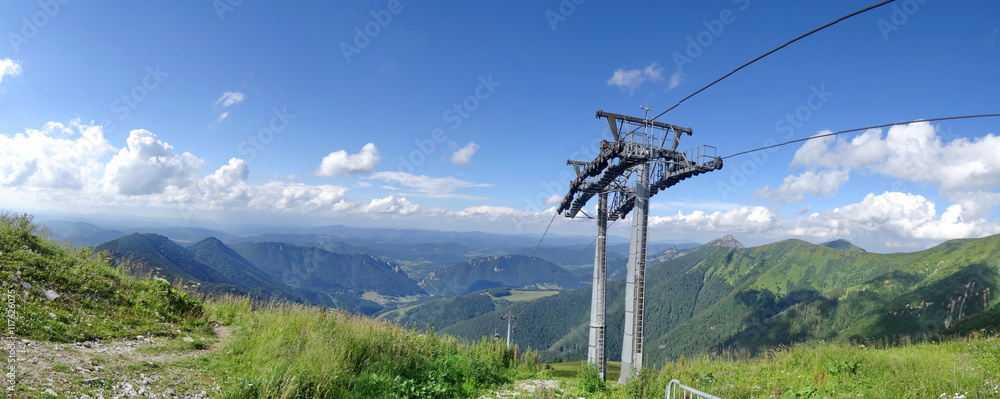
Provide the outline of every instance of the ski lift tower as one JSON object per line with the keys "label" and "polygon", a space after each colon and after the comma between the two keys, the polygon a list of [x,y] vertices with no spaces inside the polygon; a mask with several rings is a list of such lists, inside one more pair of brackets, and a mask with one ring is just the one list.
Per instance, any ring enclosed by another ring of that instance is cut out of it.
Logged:
{"label": "ski lift tower", "polygon": [[568,192],[556,211],[571,219],[583,212],[583,208],[594,195],[599,196],[597,215],[598,227],[595,255],[588,357],[588,362],[597,366],[602,378],[606,378],[605,334],[606,288],[606,236],[607,222],[622,219],[634,209],[626,279],[625,326],[622,350],[622,365],[620,382],[625,382],[642,368],[644,293],[647,235],[648,201],[651,196],[688,178],[722,168],[722,159],[716,156],[714,147],[703,146],[682,152],[677,151],[682,134],[692,135],[692,129],[649,120],[648,112],[651,108],[642,107],[647,114],[642,118],[597,111],[596,117],[607,119],[614,141],[602,140],[599,154],[590,162],[567,160],[575,169],[577,176],[570,184]]}

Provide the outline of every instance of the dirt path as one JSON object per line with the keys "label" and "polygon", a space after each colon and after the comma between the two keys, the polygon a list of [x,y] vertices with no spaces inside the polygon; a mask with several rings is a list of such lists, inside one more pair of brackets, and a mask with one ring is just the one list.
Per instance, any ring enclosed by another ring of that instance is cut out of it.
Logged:
{"label": "dirt path", "polygon": [[[221,382],[195,368],[193,361],[223,347],[230,337],[230,330],[218,325],[214,342],[183,336],[179,338],[152,337],[137,337],[131,340],[61,344],[17,339],[14,343],[16,350],[15,370],[16,392],[7,392],[11,398],[29,397],[90,398],[206,398],[221,391]],[[198,341],[205,342],[204,349],[189,349],[198,346]]]}
{"label": "dirt path", "polygon": [[490,396],[483,396],[478,399],[500,399],[523,398],[578,398],[560,388],[561,382],[556,380],[534,379],[530,380],[518,381],[503,389],[495,391]]}

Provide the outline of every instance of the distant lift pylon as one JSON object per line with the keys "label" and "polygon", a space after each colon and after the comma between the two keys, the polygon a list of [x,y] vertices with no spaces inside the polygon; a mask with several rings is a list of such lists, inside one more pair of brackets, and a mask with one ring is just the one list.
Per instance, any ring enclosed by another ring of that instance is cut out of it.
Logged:
{"label": "distant lift pylon", "polygon": [[645,265],[646,261],[648,205],[649,198],[661,191],[691,177],[722,168],[722,159],[715,155],[715,147],[702,146],[683,152],[677,151],[682,134],[692,135],[692,129],[654,121],[648,119],[649,108],[643,107],[647,116],[640,118],[598,111],[595,117],[607,119],[614,141],[602,140],[599,154],[590,162],[569,160],[567,164],[573,165],[578,177],[570,182],[569,190],[556,211],[574,219],[593,196],[599,196],[596,219],[598,223],[595,256],[588,354],[588,362],[597,366],[602,379],[606,379],[605,335],[606,329],[606,236],[607,222],[622,219],[634,209],[626,280],[625,325],[622,349],[622,370],[619,382],[626,382],[642,368]]}

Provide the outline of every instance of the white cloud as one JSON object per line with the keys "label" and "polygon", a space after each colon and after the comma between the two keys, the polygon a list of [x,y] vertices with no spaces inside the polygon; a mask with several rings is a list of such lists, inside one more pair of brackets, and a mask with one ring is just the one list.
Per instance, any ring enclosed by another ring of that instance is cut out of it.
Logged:
{"label": "white cloud", "polygon": [[467,145],[456,151],[451,155],[451,162],[457,164],[466,164],[472,161],[472,158],[475,153],[480,147],[480,146],[473,142],[469,142]]}
{"label": "white cloud", "polygon": [[790,235],[824,238],[855,236],[892,236],[902,238],[936,240],[972,237],[979,237],[1000,233],[1000,225],[988,222],[984,219],[965,220],[962,207],[959,203],[950,205],[938,217],[935,204],[921,195],[893,192],[887,192],[879,195],[869,194],[860,202],[819,213],[814,213],[807,218],[796,222],[788,231]]}
{"label": "white cloud", "polygon": [[260,209],[273,209],[282,211],[305,212],[319,211],[320,213],[347,210],[352,208],[354,204],[348,200],[346,195],[348,190],[346,187],[330,185],[309,185],[301,183],[291,183],[272,181],[256,187],[256,194],[249,202],[249,207]]}
{"label": "white cloud", "polygon": [[725,212],[717,211],[710,214],[699,210],[686,214],[679,212],[675,216],[662,217],[650,216],[648,220],[649,228],[666,227],[683,230],[709,231],[726,233],[743,232],[756,232],[769,230],[778,224],[780,216],[777,212],[764,207],[758,206],[754,207],[741,207]]}
{"label": "white cloud", "polygon": [[390,195],[381,199],[374,199],[367,205],[361,208],[361,211],[367,213],[381,213],[400,214],[404,215],[413,213],[419,210],[419,206],[409,201],[404,197],[398,197],[394,195]]}
{"label": "white cloud", "polygon": [[222,121],[228,117],[229,113],[228,110],[227,112],[223,112],[219,114],[215,121],[217,123]]}
{"label": "white cloud", "polygon": [[101,127],[82,124],[78,121],[73,121],[68,126],[55,122],[49,122],[40,130],[30,129],[12,136],[0,135],[0,185],[56,189],[79,189],[89,182],[97,179],[102,169],[99,158],[115,150],[105,138]]}
{"label": "white cloud", "polygon": [[238,92],[225,92],[220,98],[216,100],[214,104],[221,107],[225,108],[244,101],[246,97],[244,93]]}
{"label": "white cloud", "polygon": [[668,90],[675,88],[684,83],[686,79],[687,75],[683,71],[682,69],[678,69],[670,76]]}
{"label": "white cloud", "polygon": [[249,167],[245,160],[236,158],[231,158],[226,165],[224,165],[211,174],[202,179],[200,186],[202,192],[203,201],[215,203],[208,206],[209,208],[213,208],[217,205],[232,201],[249,200],[252,194],[252,189],[248,183]]}
{"label": "white cloud", "polygon": [[367,143],[358,154],[349,154],[343,150],[332,152],[324,158],[315,173],[317,176],[334,177],[339,177],[371,172],[377,167],[380,160],[380,155],[376,146],[372,143]]}
{"label": "white cloud", "polygon": [[883,139],[881,129],[873,129],[848,141],[842,137],[830,137],[807,141],[795,154],[793,164],[814,168],[822,167],[865,170],[911,181],[933,184],[946,193],[967,190],[995,189],[1000,186],[1000,137],[991,134],[975,139],[959,138],[945,143],[929,122],[920,122],[907,125],[892,126]]}
{"label": "white cloud", "polygon": [[818,172],[812,171],[807,171],[797,176],[787,176],[781,185],[773,189],[767,186],[755,191],[755,198],[766,199],[770,202],[778,204],[786,204],[805,201],[804,193],[809,193],[817,197],[827,197],[835,193],[839,187],[849,180],[849,172],[845,170],[827,170]]}
{"label": "white cloud", "polygon": [[2,83],[4,76],[17,76],[22,73],[22,69],[19,61],[14,60],[7,58],[3,58],[5,59],[0,59],[0,83]]}
{"label": "white cloud", "polygon": [[643,69],[635,69],[629,70],[619,69],[614,71],[613,75],[606,83],[609,85],[616,86],[627,91],[631,94],[644,83],[648,81],[658,81],[663,80],[662,73],[662,69],[656,63],[652,63]]}
{"label": "white cloud", "polygon": [[416,195],[428,197],[439,198],[484,199],[486,198],[454,193],[454,191],[463,188],[471,188],[492,187],[491,184],[474,183],[460,180],[453,177],[436,178],[423,175],[417,175],[401,172],[379,172],[372,175],[371,178],[377,180],[394,182],[405,187],[417,190],[418,193],[410,195]]}
{"label": "white cloud", "polygon": [[525,216],[526,213],[512,208],[492,206],[478,206],[476,207],[470,207],[458,212],[457,215],[465,217],[472,216],[478,216],[496,219],[501,218],[506,218],[514,216]]}
{"label": "white cloud", "polygon": [[161,193],[169,187],[184,188],[198,181],[198,173],[203,161],[190,153],[174,154],[172,146],[165,142],[158,140],[154,134],[146,130],[138,129],[131,131],[127,141],[127,147],[121,149],[106,165],[104,178],[105,184],[119,194],[128,195],[140,195]]}
{"label": "white cloud", "polygon": [[563,196],[556,194],[554,194],[548,198],[544,201],[544,205],[549,206],[560,203],[562,201],[563,197]]}

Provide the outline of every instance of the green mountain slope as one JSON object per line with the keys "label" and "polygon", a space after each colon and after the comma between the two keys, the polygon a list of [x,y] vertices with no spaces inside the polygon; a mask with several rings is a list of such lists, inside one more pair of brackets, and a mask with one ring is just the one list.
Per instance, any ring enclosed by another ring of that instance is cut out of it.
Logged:
{"label": "green mountain slope", "polygon": [[[794,239],[752,248],[703,247],[677,259],[647,268],[646,301],[646,361],[656,365],[667,359],[729,347],[754,352],[770,347],[817,340],[843,340],[897,337],[971,328],[996,328],[1000,322],[982,316],[984,311],[996,312],[998,301],[993,294],[1000,283],[1000,236],[970,240],[955,240],[921,252],[888,255],[835,249]],[[517,343],[547,350],[549,358],[558,357],[579,359],[585,357],[590,294],[586,289],[521,303],[447,327],[441,331],[471,338],[489,334],[498,317],[509,312],[519,317]],[[616,281],[608,286],[608,358],[619,358],[623,311],[622,284]]]}
{"label": "green mountain slope", "polygon": [[198,291],[212,295],[230,294],[235,295],[250,295],[262,300],[274,300],[298,302],[322,306],[330,306],[350,311],[371,314],[381,310],[381,306],[351,293],[317,290],[306,287],[297,287],[263,271],[241,255],[214,238],[205,239],[187,249],[165,237],[155,234],[143,234],[135,233],[97,246],[94,251],[107,251],[116,261],[127,261],[134,264],[139,274],[148,272],[171,281],[183,281],[196,284]]}
{"label": "green mountain slope", "polygon": [[85,248],[67,249],[36,234],[37,227],[30,215],[14,215],[4,212],[0,216],[0,276],[7,299],[8,327],[17,337],[59,342],[130,338],[139,335],[175,336],[182,331],[211,331],[201,305],[186,295],[178,292],[165,282],[139,279],[132,276],[105,256]]}
{"label": "green mountain slope", "polygon": [[423,290],[398,267],[366,253],[349,255],[335,253],[312,247],[303,247],[282,243],[256,243],[236,250],[237,252],[255,265],[259,269],[292,285],[327,292],[338,292],[360,294],[370,291],[383,295],[397,297],[425,294]]}
{"label": "green mountain slope", "polygon": [[440,269],[428,275],[420,284],[428,293],[443,296],[461,295],[484,289],[497,287],[551,289],[576,289],[584,286],[577,278],[561,267],[543,259],[517,255],[498,255],[498,256],[475,258],[469,261]]}
{"label": "green mountain slope", "polygon": [[398,324],[408,327],[415,327],[423,330],[432,329],[437,331],[445,327],[509,306],[513,302],[507,301],[503,297],[510,295],[510,290],[506,288],[495,288],[475,292],[460,296],[444,298],[435,298],[423,303],[395,310],[379,315],[379,318],[392,321]]}
{"label": "green mountain slope", "polygon": [[843,239],[836,240],[820,244],[820,245],[835,249],[838,249],[848,251],[854,251],[867,252],[863,248],[859,247],[848,241]]}
{"label": "green mountain slope", "polygon": [[205,265],[214,269],[231,281],[233,285],[257,298],[268,299],[274,299],[321,305],[333,305],[329,299],[320,293],[306,290],[296,290],[274,277],[256,268],[253,264],[217,239],[211,237],[197,243],[185,249]]}
{"label": "green mountain slope", "polygon": [[152,272],[170,281],[180,279],[220,285],[233,285],[231,281],[223,274],[198,260],[195,256],[179,245],[166,237],[156,234],[146,234],[135,233],[95,246],[94,251],[107,251],[114,257],[118,259],[132,259],[137,260],[149,267]]}

